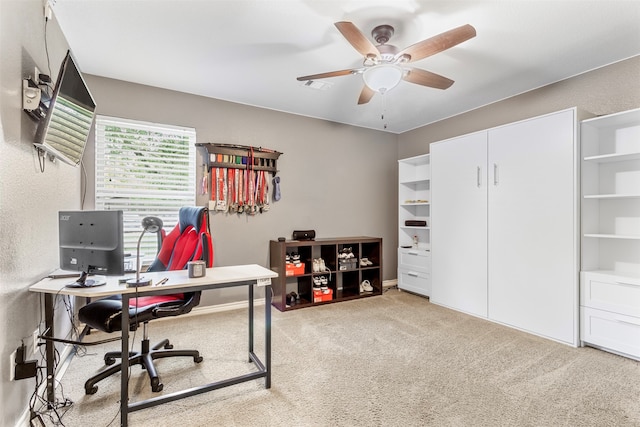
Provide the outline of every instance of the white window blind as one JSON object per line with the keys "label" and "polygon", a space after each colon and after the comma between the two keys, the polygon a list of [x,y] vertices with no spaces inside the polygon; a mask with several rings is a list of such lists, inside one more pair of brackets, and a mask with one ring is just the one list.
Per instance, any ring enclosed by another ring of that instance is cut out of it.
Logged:
{"label": "white window blind", "polygon": [[[96,116],[96,127],[95,206],[96,210],[124,210],[124,226],[125,252],[135,256],[138,239],[142,231],[141,222],[145,216],[158,216],[164,221],[164,230],[170,231],[178,221],[178,212],[181,206],[194,206],[196,194],[195,172],[195,148],[196,136],[195,129],[102,116]],[[157,251],[157,236],[147,232],[141,243],[141,252],[146,260],[154,259]]]}

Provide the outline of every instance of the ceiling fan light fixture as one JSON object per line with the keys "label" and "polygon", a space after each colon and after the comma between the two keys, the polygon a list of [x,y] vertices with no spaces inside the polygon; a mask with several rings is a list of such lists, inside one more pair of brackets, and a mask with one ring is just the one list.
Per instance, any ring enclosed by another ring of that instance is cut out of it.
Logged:
{"label": "ceiling fan light fixture", "polygon": [[393,64],[381,64],[369,68],[364,71],[363,76],[364,83],[371,89],[376,92],[383,94],[389,90],[393,89],[402,79],[404,71],[400,66]]}

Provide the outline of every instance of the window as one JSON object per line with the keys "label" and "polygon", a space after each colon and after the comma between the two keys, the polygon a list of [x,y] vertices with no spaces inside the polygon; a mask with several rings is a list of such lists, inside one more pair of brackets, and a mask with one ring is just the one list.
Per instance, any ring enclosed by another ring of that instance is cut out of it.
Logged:
{"label": "window", "polygon": [[[145,216],[158,216],[163,220],[165,229],[169,230],[177,223],[179,207],[195,205],[195,148],[196,136],[195,129],[102,116],[96,116],[96,127],[95,208],[99,210],[124,210],[124,230],[125,252],[135,256],[138,239],[142,231],[141,222]],[[141,243],[141,252],[146,260],[153,260],[157,251],[157,235],[146,233]]]}

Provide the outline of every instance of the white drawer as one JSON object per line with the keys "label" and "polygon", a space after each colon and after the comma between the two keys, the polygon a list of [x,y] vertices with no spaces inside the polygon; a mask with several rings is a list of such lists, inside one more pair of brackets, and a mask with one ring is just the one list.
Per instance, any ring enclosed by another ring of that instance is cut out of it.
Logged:
{"label": "white drawer", "polygon": [[430,296],[431,292],[431,279],[430,274],[413,270],[402,268],[398,270],[398,288],[426,296]]}
{"label": "white drawer", "polygon": [[627,354],[636,358],[640,358],[640,318],[628,316],[590,308],[586,307],[581,307],[581,341],[609,349],[615,352]]}
{"label": "white drawer", "polygon": [[616,276],[584,272],[582,276],[580,294],[580,304],[587,307],[600,309],[631,316],[640,317],[640,281]]}
{"label": "white drawer", "polygon": [[431,272],[431,255],[430,251],[414,249],[399,248],[398,255],[398,267],[424,272]]}

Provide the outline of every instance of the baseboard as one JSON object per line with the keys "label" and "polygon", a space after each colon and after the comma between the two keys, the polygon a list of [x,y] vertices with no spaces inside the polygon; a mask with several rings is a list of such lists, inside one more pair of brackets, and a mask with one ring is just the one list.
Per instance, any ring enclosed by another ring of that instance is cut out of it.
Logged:
{"label": "baseboard", "polygon": [[382,283],[382,285],[383,289],[387,289],[389,288],[396,287],[398,282],[397,279],[393,279],[389,280],[384,280]]}
{"label": "baseboard", "polygon": [[[239,309],[248,308],[248,300],[243,300],[245,301],[240,301],[229,303],[212,305],[208,306],[200,306],[196,307],[189,313],[183,316],[196,316],[205,314],[209,314]],[[265,298],[254,299],[254,306],[260,306],[265,304]],[[155,320],[157,321],[170,320],[171,317]]]}

